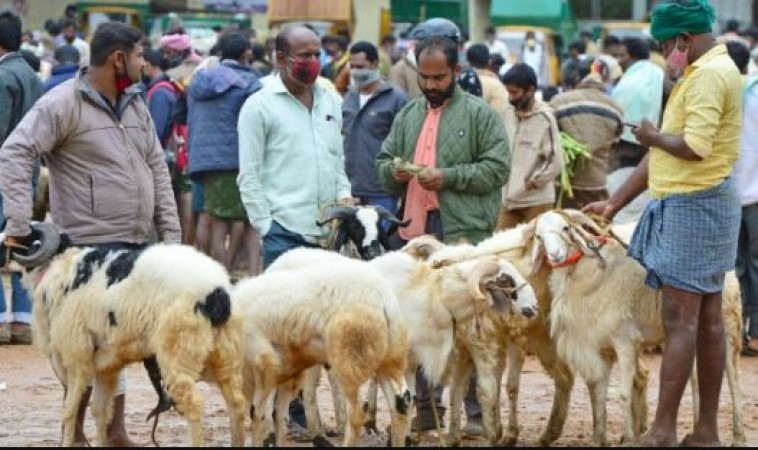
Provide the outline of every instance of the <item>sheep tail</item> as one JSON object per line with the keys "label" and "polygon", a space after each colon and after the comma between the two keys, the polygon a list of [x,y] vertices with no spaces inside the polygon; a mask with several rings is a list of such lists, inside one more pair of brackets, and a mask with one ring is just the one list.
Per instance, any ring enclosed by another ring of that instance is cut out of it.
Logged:
{"label": "sheep tail", "polygon": [[203,301],[198,301],[195,305],[195,312],[199,311],[203,315],[209,320],[212,326],[217,327],[222,325],[227,322],[231,315],[231,299],[229,293],[223,287],[218,287],[208,294]]}

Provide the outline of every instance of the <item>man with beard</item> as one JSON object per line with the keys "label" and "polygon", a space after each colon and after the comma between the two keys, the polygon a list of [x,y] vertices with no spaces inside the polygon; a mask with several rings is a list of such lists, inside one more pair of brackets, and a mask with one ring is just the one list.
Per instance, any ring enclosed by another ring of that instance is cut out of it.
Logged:
{"label": "man with beard", "polygon": [[[439,23],[432,23],[427,37],[420,39],[414,55],[418,63],[418,83],[423,95],[414,99],[399,112],[376,160],[379,182],[388,192],[401,198],[401,215],[412,223],[399,231],[395,241],[398,247],[411,239],[424,234],[432,234],[442,241],[452,244],[464,241],[475,244],[490,236],[496,223],[502,185],[508,181],[510,158],[505,130],[498,114],[481,99],[463,92],[457,83],[460,72],[457,43],[449,33],[441,34],[446,27]],[[445,409],[441,403],[442,387],[435,387],[433,396],[420,370],[417,374],[418,414],[411,427],[416,430],[436,429],[432,400],[436,406],[441,427]],[[471,388],[466,402],[468,421],[474,422],[481,417]],[[396,158],[426,167],[421,173],[411,173],[395,162]]]}
{"label": "man with beard", "polygon": [[80,64],[83,66],[90,64],[90,45],[78,35],[78,26],[76,21],[72,19],[68,19],[63,24],[62,36],[64,41],[58,46],[67,45],[71,45],[75,47],[79,53]]}
{"label": "man with beard", "polygon": [[512,175],[502,191],[502,205],[497,226],[499,230],[507,229],[528,221],[553,208],[555,203],[555,193],[553,182],[560,173],[564,164],[564,159],[559,130],[551,109],[547,104],[535,98],[537,86],[537,77],[533,69],[525,63],[517,63],[505,73],[502,79],[509,94],[512,107],[505,110],[503,116],[513,156]]}
{"label": "man with beard", "polygon": [[[153,122],[140,94],[140,88],[132,85],[140,81],[144,63],[140,31],[117,21],[101,24],[91,41],[91,66],[80,69],[75,78],[60,85],[40,98],[7,139],[0,150],[0,181],[7,220],[5,244],[9,246],[31,245],[32,178],[37,158],[44,158],[49,171],[51,212],[58,227],[69,236],[74,245],[114,250],[142,248],[147,244],[154,228],[161,241],[178,244],[181,234],[170,179]],[[110,446],[135,446],[126,433],[124,418],[126,378],[122,371],[116,392],[113,419],[106,430]],[[83,424],[90,395],[90,388],[82,399],[76,420],[75,443],[86,443]]]}
{"label": "man with beard", "polygon": [[[264,270],[286,251],[299,247],[317,247],[319,241],[326,237],[329,228],[316,225],[322,208],[338,203],[352,204],[351,187],[345,172],[341,130],[342,124],[341,98],[317,82],[320,69],[320,40],[313,31],[303,26],[287,26],[276,36],[275,49],[277,71],[261,90],[247,98],[240,111],[237,128],[239,137],[239,173],[237,181],[249,221],[262,239]],[[297,398],[290,405],[290,425],[293,432],[307,425],[301,401]]]}

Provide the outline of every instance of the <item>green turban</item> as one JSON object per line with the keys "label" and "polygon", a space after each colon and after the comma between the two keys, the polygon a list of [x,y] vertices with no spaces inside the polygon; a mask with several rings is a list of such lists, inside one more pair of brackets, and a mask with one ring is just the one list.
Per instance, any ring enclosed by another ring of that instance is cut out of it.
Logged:
{"label": "green turban", "polygon": [[670,2],[660,3],[652,10],[650,32],[654,39],[661,42],[674,38],[681,33],[700,34],[711,32],[715,16],[714,10],[707,0],[675,0]]}

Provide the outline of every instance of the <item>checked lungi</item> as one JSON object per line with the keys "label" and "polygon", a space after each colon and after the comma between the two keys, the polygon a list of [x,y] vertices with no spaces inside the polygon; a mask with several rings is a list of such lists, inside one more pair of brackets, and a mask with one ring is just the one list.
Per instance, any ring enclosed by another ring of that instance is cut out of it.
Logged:
{"label": "checked lungi", "polygon": [[628,255],[638,261],[647,269],[646,284],[652,288],[659,289],[664,285],[692,293],[707,294],[720,292],[723,288],[725,273],[734,269],[740,223],[741,205],[731,176],[717,186],[693,193],[672,195],[661,199],[652,199],[648,204],[633,234]]}

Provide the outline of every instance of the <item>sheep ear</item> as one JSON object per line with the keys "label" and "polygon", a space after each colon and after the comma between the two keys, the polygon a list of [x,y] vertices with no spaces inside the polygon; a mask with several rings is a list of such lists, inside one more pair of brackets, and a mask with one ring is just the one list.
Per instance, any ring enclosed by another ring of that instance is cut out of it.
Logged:
{"label": "sheep ear", "polygon": [[532,269],[530,275],[531,278],[536,275],[540,270],[545,256],[544,251],[544,247],[541,240],[535,238],[533,241],[531,261],[532,261]]}

